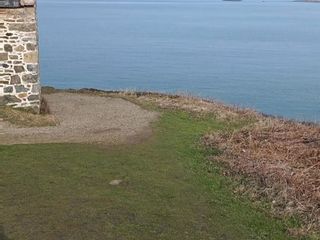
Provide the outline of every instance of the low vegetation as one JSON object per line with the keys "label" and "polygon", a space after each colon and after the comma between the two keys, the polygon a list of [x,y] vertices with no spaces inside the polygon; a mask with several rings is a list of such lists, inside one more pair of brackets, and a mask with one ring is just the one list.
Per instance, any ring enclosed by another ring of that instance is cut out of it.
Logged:
{"label": "low vegetation", "polygon": [[[213,151],[206,151],[197,144],[202,134],[210,130],[221,130],[227,127],[224,123],[207,118],[195,117],[187,113],[178,111],[164,111],[159,121],[154,126],[154,136],[147,142],[136,145],[116,146],[109,148],[89,145],[65,144],[0,146],[1,205],[0,222],[8,239],[148,239],[290,239],[286,233],[286,225],[282,222],[274,219],[265,212],[252,206],[246,198],[238,198],[232,191],[232,184],[227,177],[221,175],[218,167],[205,159]],[[114,180],[123,180],[116,186],[108,184]]]}
{"label": "low vegetation", "polygon": [[218,147],[223,151],[221,155],[212,157],[212,160],[227,163],[233,172],[248,177],[252,181],[239,190],[242,192],[249,192],[254,194],[255,198],[268,198],[272,204],[272,210],[275,215],[294,216],[296,215],[303,220],[304,226],[302,229],[293,229],[292,232],[299,235],[315,230],[320,229],[320,127],[316,125],[311,125],[276,119],[264,118],[252,126],[246,127],[239,130],[228,132],[214,132],[206,135],[202,140],[207,147],[214,148]]}
{"label": "low vegetation", "polygon": [[293,218],[303,223],[300,228],[288,229],[291,234],[297,236],[313,236],[320,239],[320,128],[319,124],[292,121],[266,116],[248,109],[242,109],[218,103],[188,96],[170,96],[155,94],[143,94],[137,97],[143,102],[150,102],[166,109],[181,109],[202,115],[212,114],[216,118],[222,120],[227,124],[232,124],[238,126],[230,131],[215,131],[206,133],[202,140],[203,145],[212,150],[219,149],[221,154],[215,154],[209,158],[215,162],[224,163],[228,174],[236,178],[239,184],[235,189],[236,193],[248,195],[256,202],[269,202],[270,209],[274,216],[285,218]]}
{"label": "low vegetation", "polygon": [[[250,110],[244,110],[191,97],[169,96],[160,94],[121,92],[108,92],[84,89],[76,92],[112,97],[120,97],[161,112],[161,118],[153,125],[154,135],[149,141],[133,145],[107,147],[72,144],[20,145],[0,148],[0,177],[6,180],[0,182],[2,194],[0,198],[4,210],[0,214],[0,222],[8,239],[56,239],[62,236],[68,239],[222,239],[288,239],[296,237],[300,239],[318,239],[319,221],[319,125],[292,122],[263,116]],[[47,89],[47,93],[57,92],[53,89]],[[109,185],[116,181],[119,185]]]}
{"label": "low vegetation", "polygon": [[10,107],[0,106],[0,118],[3,120],[20,127],[33,127],[54,126],[58,124],[57,120],[54,116],[50,114],[50,110],[48,105],[45,99],[42,99],[41,108],[41,113],[39,114],[34,114],[34,111],[31,109],[23,110],[25,109],[15,109]]}
{"label": "low vegetation", "polygon": [[313,236],[319,239],[320,225],[320,128],[318,124],[298,122],[266,116],[248,109],[241,109],[219,103],[188,96],[172,96],[157,94],[134,94],[141,103],[148,102],[165,109],[180,109],[199,115],[212,115],[216,119],[223,120],[224,124],[238,126],[232,130],[215,131],[206,133],[202,139],[202,143],[205,147],[214,150],[218,148],[221,152],[210,157],[211,161],[223,163],[228,174],[236,178],[239,184],[235,189],[236,193],[248,195],[256,202],[269,202],[270,209],[274,216],[285,218],[294,218],[302,223],[301,227],[288,229],[291,234],[297,236]]}

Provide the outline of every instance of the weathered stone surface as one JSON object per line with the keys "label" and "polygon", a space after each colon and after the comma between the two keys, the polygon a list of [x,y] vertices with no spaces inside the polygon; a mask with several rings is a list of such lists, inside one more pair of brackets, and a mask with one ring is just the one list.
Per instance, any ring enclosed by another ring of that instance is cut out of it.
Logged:
{"label": "weathered stone surface", "polygon": [[20,0],[21,7],[22,6],[34,6],[36,1],[34,0]]}
{"label": "weathered stone surface", "polygon": [[4,50],[7,52],[12,52],[13,50],[12,46],[9,44],[5,44],[4,46]]}
{"label": "weathered stone surface", "polygon": [[5,9],[0,10],[0,104],[6,104],[15,107],[36,107],[39,111],[40,103],[40,92],[41,92],[38,73],[38,41],[35,10],[35,7],[30,7],[35,2],[32,0],[22,0],[23,4],[29,7],[14,8],[9,10]]}
{"label": "weathered stone surface", "polygon": [[20,46],[17,46],[14,50],[18,52],[21,52],[25,50],[25,47],[22,45],[18,45]]}
{"label": "weathered stone surface", "polygon": [[20,79],[19,75],[12,75],[11,78],[10,84],[15,85],[16,84],[20,84],[21,82],[21,77]]}
{"label": "weathered stone surface", "polygon": [[40,96],[38,94],[36,95],[30,95],[28,98],[29,102],[30,101],[40,100]]}
{"label": "weathered stone surface", "polygon": [[24,61],[24,62],[29,63],[38,63],[38,52],[27,52],[29,53],[25,53],[23,57]]}
{"label": "weathered stone surface", "polygon": [[20,58],[16,55],[10,55],[9,58],[13,60]]}
{"label": "weathered stone surface", "polygon": [[8,60],[8,53],[2,53],[4,52],[0,53],[0,61],[4,61]]}
{"label": "weathered stone surface", "polygon": [[15,87],[16,93],[28,92],[29,89],[27,88],[23,85],[16,85]]}
{"label": "weathered stone surface", "polygon": [[27,93],[23,92],[24,93],[19,93],[18,96],[20,98],[25,98],[29,95]]}
{"label": "weathered stone surface", "polygon": [[38,72],[38,64],[28,64],[27,66],[27,70],[31,72]]}
{"label": "weathered stone surface", "polygon": [[10,23],[9,26],[9,30],[12,31],[28,32],[32,32],[36,31],[36,24],[34,23]]}
{"label": "weathered stone surface", "polygon": [[0,96],[0,106],[2,106],[6,104],[6,102],[4,96]]}
{"label": "weathered stone surface", "polygon": [[31,92],[34,93],[39,93],[41,91],[41,87],[40,84],[34,84],[32,87]]}
{"label": "weathered stone surface", "polygon": [[14,69],[16,73],[20,73],[25,72],[25,70],[24,66],[20,65],[16,66],[14,66]]}
{"label": "weathered stone surface", "polygon": [[12,103],[16,103],[21,102],[21,99],[20,99],[13,95],[5,95],[4,98],[4,102],[5,104]]}
{"label": "weathered stone surface", "polygon": [[26,47],[27,45],[27,50],[32,51],[36,50],[37,46],[36,48],[36,44],[31,43],[27,43]]}
{"label": "weathered stone surface", "polygon": [[9,81],[11,80],[11,76],[9,75],[5,75],[7,76],[4,76],[0,79],[4,80]]}
{"label": "weathered stone surface", "polygon": [[6,87],[3,89],[4,93],[12,93],[13,91],[13,87],[11,86],[7,86],[9,87]]}
{"label": "weathered stone surface", "polygon": [[22,76],[22,80],[27,83],[37,83],[38,81],[38,75],[30,74],[26,74]]}

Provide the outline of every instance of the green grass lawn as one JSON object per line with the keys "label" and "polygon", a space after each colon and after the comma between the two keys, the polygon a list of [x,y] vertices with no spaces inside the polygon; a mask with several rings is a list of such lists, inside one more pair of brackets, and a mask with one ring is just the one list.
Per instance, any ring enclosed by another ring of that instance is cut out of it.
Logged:
{"label": "green grass lawn", "polygon": [[[172,240],[177,239],[288,239],[283,222],[273,219],[261,210],[254,208],[250,202],[233,195],[230,181],[225,177],[220,175],[216,167],[206,161],[207,153],[197,145],[199,138],[206,130],[223,129],[226,125],[213,120],[195,118],[186,113],[181,112],[165,111],[158,122],[154,124],[154,136],[146,142],[136,145],[103,148],[96,146],[76,144],[56,144],[34,145],[0,146],[0,239],[62,240],[127,239],[143,240],[164,239]],[[122,183],[117,186],[110,186],[109,181],[122,178]]]}

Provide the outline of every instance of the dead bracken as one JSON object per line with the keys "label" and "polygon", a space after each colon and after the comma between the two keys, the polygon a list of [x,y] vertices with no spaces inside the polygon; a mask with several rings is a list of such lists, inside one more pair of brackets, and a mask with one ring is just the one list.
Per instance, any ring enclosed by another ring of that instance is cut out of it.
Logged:
{"label": "dead bracken", "polygon": [[212,133],[208,134],[203,138],[203,142],[207,147],[214,148],[218,148],[222,150],[222,154],[218,156],[213,156],[211,160],[227,163],[233,173],[239,174],[248,177],[252,182],[246,185],[247,191],[253,193],[257,196],[269,199],[272,203],[272,208],[274,213],[287,216],[299,215],[305,225],[298,233],[304,233],[312,230],[319,231],[320,223],[320,126],[313,124],[307,124],[277,119],[265,118],[261,118],[258,122],[251,126],[242,129],[227,133]]}

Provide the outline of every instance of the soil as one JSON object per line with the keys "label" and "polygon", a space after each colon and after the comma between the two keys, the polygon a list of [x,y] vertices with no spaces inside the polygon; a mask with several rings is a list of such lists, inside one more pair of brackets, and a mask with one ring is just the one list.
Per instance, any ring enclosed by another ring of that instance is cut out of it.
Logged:
{"label": "soil", "polygon": [[42,143],[88,143],[117,144],[135,142],[150,136],[152,132],[150,124],[158,118],[158,113],[149,111],[142,108],[135,104],[120,98],[101,97],[75,93],[55,93],[44,96],[48,102],[52,113],[60,123],[56,126],[50,127],[41,127],[23,128],[15,126],[6,122],[0,121],[0,144],[19,144]]}

